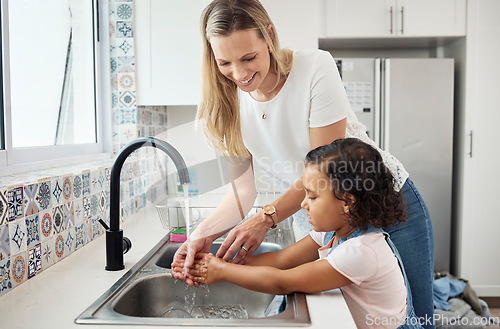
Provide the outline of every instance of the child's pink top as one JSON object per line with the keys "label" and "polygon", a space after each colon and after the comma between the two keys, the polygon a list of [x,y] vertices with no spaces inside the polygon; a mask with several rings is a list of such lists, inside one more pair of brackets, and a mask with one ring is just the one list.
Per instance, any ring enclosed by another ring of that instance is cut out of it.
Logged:
{"label": "child's pink top", "polygon": [[406,302],[407,292],[403,276],[396,257],[387,243],[383,234],[379,233],[369,233],[343,242],[328,255],[331,248],[330,241],[325,247],[323,243],[325,232],[313,232],[309,234],[319,246],[319,258],[327,260],[333,268],[353,282],[341,288],[344,297],[355,322],[358,328],[397,328],[406,317]]}

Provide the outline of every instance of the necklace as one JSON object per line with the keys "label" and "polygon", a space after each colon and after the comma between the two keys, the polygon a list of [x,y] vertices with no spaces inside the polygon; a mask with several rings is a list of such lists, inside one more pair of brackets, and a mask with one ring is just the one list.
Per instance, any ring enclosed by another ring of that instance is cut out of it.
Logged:
{"label": "necklace", "polygon": [[267,113],[267,108],[269,104],[269,101],[268,101],[263,104],[259,103],[259,107],[262,113],[262,114],[261,118],[265,120],[267,118],[266,111]]}

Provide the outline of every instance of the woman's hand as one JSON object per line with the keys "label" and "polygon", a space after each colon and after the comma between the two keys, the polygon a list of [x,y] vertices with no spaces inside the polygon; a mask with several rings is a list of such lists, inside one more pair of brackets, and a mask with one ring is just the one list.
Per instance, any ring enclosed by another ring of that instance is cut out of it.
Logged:
{"label": "woman's hand", "polygon": [[184,242],[178,249],[175,254],[173,260],[171,267],[171,273],[174,278],[179,279],[183,281],[190,286],[199,285],[199,284],[193,281],[189,276],[185,275],[187,273],[184,269],[192,266],[195,260],[195,255],[198,253],[208,253],[212,244],[213,240],[209,237],[205,237],[200,239],[192,240],[188,246],[188,241]]}
{"label": "woman's hand", "polygon": [[[226,261],[237,264],[244,264],[245,260],[252,255],[262,242],[266,233],[272,225],[272,219],[266,216],[263,211],[261,211],[250,218],[240,225],[231,230],[228,236],[219,249],[216,256]],[[232,259],[230,258],[237,252],[239,253]]]}
{"label": "woman's hand", "polygon": [[221,259],[216,257],[210,253],[211,254],[197,254],[196,259],[193,266],[189,270],[188,272],[194,282],[199,283],[210,284],[214,284],[223,281],[222,277],[223,267],[225,262]]}

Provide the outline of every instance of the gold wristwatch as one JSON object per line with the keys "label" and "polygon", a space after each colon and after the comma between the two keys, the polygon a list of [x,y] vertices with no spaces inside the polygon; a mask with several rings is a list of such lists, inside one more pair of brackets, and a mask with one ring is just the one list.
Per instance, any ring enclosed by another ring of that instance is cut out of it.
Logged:
{"label": "gold wristwatch", "polygon": [[271,228],[276,228],[279,221],[278,222],[278,218],[276,214],[276,208],[273,206],[268,204],[263,207],[264,214],[270,216],[273,222],[273,226],[272,224]]}

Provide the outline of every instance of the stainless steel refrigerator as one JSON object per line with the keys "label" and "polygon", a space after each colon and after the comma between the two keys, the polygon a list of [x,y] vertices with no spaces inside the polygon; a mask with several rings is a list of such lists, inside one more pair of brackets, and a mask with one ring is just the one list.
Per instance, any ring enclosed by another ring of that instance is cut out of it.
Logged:
{"label": "stainless steel refrigerator", "polygon": [[352,58],[337,58],[337,65],[352,107],[359,119],[366,125],[368,135],[382,148],[387,150],[401,161],[421,194],[429,210],[433,225],[435,254],[435,271],[450,270],[450,257],[452,202],[453,119],[453,107],[454,63],[453,59]]}

